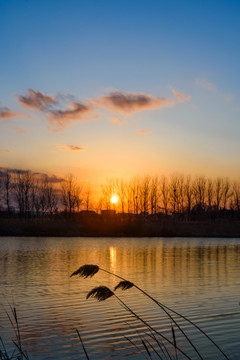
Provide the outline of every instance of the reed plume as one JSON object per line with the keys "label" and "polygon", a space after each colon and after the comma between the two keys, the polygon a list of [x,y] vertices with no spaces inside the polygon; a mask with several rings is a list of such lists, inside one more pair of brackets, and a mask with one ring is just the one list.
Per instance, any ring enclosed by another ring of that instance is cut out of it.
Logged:
{"label": "reed plume", "polygon": [[95,298],[99,301],[103,301],[110,297],[114,295],[114,294],[108,287],[104,286],[100,286],[93,288],[87,295],[86,297],[87,299],[91,297]]}
{"label": "reed plume", "polygon": [[118,289],[125,290],[127,290],[133,287],[135,285],[131,282],[126,280],[123,280],[121,281],[115,286],[114,291]]}
{"label": "reed plume", "polygon": [[72,273],[70,277],[77,275],[79,275],[79,277],[81,277],[85,278],[94,276],[99,270],[100,269],[99,266],[95,265],[89,265],[88,264],[81,266],[81,267]]}
{"label": "reed plume", "polygon": [[[196,352],[200,359],[203,360],[203,358],[194,344],[186,333],[177,322],[170,313],[171,312],[176,315],[180,317],[188,322],[192,325],[204,335],[220,352],[226,360],[230,360],[229,358],[223,351],[210,336],[205,333],[199,326],[192,321],[186,317],[158,301],[142,289],[133,283],[127,280],[122,277],[107,270],[103,269],[96,265],[84,265],[74,272],[73,272],[71,276],[79,274],[81,276],[85,278],[89,276],[91,277],[95,274],[100,270],[101,270],[122,280],[116,285],[114,290],[119,289],[126,290],[134,287],[141,292],[159,306],[163,311],[176,326],[191,345]],[[95,295],[90,295],[96,288],[88,294],[87,298]],[[109,288],[108,290],[112,293],[109,297],[115,295]],[[105,300],[105,298],[98,300]],[[104,286],[101,287],[105,288]]]}

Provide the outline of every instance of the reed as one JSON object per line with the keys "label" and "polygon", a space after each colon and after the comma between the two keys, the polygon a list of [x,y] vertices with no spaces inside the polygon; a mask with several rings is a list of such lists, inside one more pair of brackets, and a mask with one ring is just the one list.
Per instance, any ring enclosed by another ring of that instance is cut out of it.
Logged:
{"label": "reed", "polygon": [[[199,359],[204,360],[203,356],[200,352],[197,347],[186,332],[182,328],[178,322],[173,316],[172,314],[188,322],[200,333],[209,341],[210,341],[215,348],[217,352],[219,352],[224,359],[229,360],[229,358],[212,338],[202,329],[195,323],[191,320],[160,302],[154,298],[149,294],[135,284],[122,277],[107,270],[99,267],[98,265],[89,265],[87,264],[80,267],[72,273],[70,277],[78,275],[84,278],[92,277],[100,271],[107,273],[116,277],[120,279],[120,281],[115,287],[113,291],[106,287],[102,286],[92,289],[88,294],[86,298],[93,297],[101,301],[105,300],[110,297],[115,296],[123,307],[133,315],[137,319],[143,323],[150,331],[156,335],[163,339],[169,344],[173,346],[175,350],[175,359],[178,360],[178,352],[183,354],[187,359],[192,359],[184,351],[177,346],[177,338],[174,326],[180,331],[183,336],[191,346]],[[115,290],[122,290],[124,291],[129,289],[134,287],[143,294],[154,302],[167,316],[171,322],[171,331],[173,340],[172,341],[155,329],[132,310],[115,294]],[[146,350],[146,342],[144,343],[144,347]]]}
{"label": "reed", "polygon": [[1,336],[0,337],[0,360],[29,360],[29,358],[27,352],[23,348],[18,318],[17,314],[16,307],[10,305],[10,311],[9,313],[6,309],[5,311],[13,330],[15,335],[15,339],[12,339],[12,343],[14,344],[14,350],[10,351],[8,351]]}

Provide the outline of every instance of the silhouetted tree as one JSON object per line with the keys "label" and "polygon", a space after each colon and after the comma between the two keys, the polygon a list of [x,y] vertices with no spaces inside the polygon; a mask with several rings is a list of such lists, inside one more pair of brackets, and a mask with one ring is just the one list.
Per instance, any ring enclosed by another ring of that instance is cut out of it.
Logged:
{"label": "silhouetted tree", "polygon": [[149,206],[149,202],[150,184],[150,178],[149,176],[145,176],[142,180],[140,184],[140,189],[139,193],[140,197],[140,210],[144,215],[148,214]]}
{"label": "silhouetted tree", "polygon": [[232,194],[232,192],[230,182],[228,178],[225,178],[224,182],[223,180],[223,189],[222,193],[223,193],[222,197],[223,205],[223,209],[225,210],[227,206],[227,203],[230,198]]}
{"label": "silhouetted tree", "polygon": [[157,176],[156,176],[151,179],[150,190],[150,205],[151,213],[152,215],[157,213],[157,208],[160,194],[159,193],[159,180]]}
{"label": "silhouetted tree", "polygon": [[207,180],[206,189],[206,202],[209,210],[210,208],[211,210],[213,203],[213,192],[214,188],[213,187],[213,181],[210,179]]}
{"label": "silhouetted tree", "polygon": [[192,209],[193,193],[193,187],[191,177],[192,176],[188,175],[185,182],[184,187],[184,193],[186,200],[186,206],[188,214],[189,215]]}
{"label": "silhouetted tree", "polygon": [[165,214],[166,215],[168,215],[169,196],[169,187],[167,178],[164,176],[162,176],[160,182],[160,191],[161,199],[163,206]]}
{"label": "silhouetted tree", "polygon": [[85,209],[88,211],[90,210],[91,206],[92,194],[92,190],[90,186],[91,185],[88,185],[84,192],[83,203],[85,205]]}
{"label": "silhouetted tree", "polygon": [[115,180],[111,179],[109,180],[108,180],[107,184],[103,185],[102,186],[102,205],[104,209],[109,210],[113,207],[112,206],[111,200],[112,196],[117,194],[117,189]]}
{"label": "silhouetted tree", "polygon": [[214,184],[216,185],[214,186],[215,192],[215,199],[216,207],[217,211],[219,211],[222,198],[223,194],[223,179],[219,177],[215,180]]}
{"label": "silhouetted tree", "polygon": [[204,176],[197,176],[195,180],[193,186],[193,193],[195,200],[195,204],[202,209],[204,209],[205,205],[206,186],[206,180]]}
{"label": "silhouetted tree", "polygon": [[66,177],[66,180],[62,182],[61,187],[61,197],[62,203],[66,212],[70,214],[71,214],[77,210],[79,210],[80,206],[82,202],[81,196],[82,188],[78,183],[76,179],[74,178],[72,174],[71,174]]}
{"label": "silhouetted tree", "polygon": [[29,214],[30,214],[31,206],[31,201],[30,197],[31,193],[31,189],[33,185],[33,176],[31,172],[29,171],[18,171],[15,177],[14,185],[14,189],[15,197],[18,207],[20,214],[24,215]]}

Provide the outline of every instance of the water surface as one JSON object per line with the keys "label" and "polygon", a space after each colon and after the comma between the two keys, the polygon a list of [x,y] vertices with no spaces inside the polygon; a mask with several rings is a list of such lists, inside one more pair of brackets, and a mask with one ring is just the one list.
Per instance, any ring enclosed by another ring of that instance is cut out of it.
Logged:
{"label": "water surface", "polygon": [[[85,359],[84,354],[76,334],[76,328],[80,331],[91,360],[120,359],[127,357],[134,360],[145,358],[140,352],[140,335],[146,336],[144,324],[140,323],[120,305],[116,298],[111,298],[101,303],[94,299],[86,300],[86,295],[94,286],[105,285],[113,289],[119,280],[101,271],[90,279],[74,277],[70,278],[70,274],[83,264],[96,264],[133,282],[164,304],[194,321],[216,341],[231,359],[240,359],[240,290],[240,239],[152,238],[2,238],[0,240],[0,301],[2,305],[0,316],[0,335],[10,348],[10,338],[14,336],[6,314],[11,304],[16,304],[24,347],[28,352],[30,359]],[[153,326],[171,339],[171,323],[160,309],[151,301],[135,289],[131,289],[125,292],[119,290],[115,293],[134,311]],[[220,353],[216,353],[210,344],[183,320],[176,318],[179,323],[192,337],[206,359],[214,360],[223,358]],[[177,344],[190,353],[193,359],[199,359],[183,340],[176,328],[176,335],[180,337]],[[124,336],[130,338],[139,348],[134,347]]]}

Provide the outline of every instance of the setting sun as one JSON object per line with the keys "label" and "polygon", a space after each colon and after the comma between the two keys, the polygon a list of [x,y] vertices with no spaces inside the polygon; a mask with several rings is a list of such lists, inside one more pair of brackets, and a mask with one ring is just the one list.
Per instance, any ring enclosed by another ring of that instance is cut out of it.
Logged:
{"label": "setting sun", "polygon": [[114,194],[111,198],[111,202],[114,204],[116,204],[118,201],[118,197],[115,195]]}

